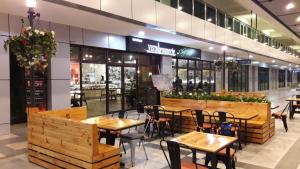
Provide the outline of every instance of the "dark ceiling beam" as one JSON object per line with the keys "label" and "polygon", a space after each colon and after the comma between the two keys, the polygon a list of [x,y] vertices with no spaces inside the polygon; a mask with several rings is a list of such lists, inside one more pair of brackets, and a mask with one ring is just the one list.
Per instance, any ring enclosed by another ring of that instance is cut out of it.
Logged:
{"label": "dark ceiling beam", "polygon": [[252,0],[252,1],[264,10],[276,20],[280,23],[286,28],[293,33],[296,37],[300,38],[300,35],[298,34],[293,30],[286,24],[277,16],[273,13],[259,1],[257,0]]}

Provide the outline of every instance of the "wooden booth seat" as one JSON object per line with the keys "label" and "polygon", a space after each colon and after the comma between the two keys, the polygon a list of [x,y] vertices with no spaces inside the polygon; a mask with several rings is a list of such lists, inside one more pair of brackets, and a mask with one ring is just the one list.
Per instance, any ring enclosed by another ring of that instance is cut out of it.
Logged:
{"label": "wooden booth seat", "polygon": [[28,160],[45,168],[72,168],[101,169],[118,169],[120,166],[120,150],[116,147],[104,144],[100,144],[98,141],[98,130],[96,125],[86,124],[79,121],[60,117],[50,116],[46,113],[30,113],[28,117]]}
{"label": "wooden booth seat", "polygon": [[39,112],[39,113],[44,115],[48,117],[58,117],[70,119],[75,120],[83,120],[87,118],[87,107],[85,106],[82,107],[68,108],[67,109],[55,110]]}

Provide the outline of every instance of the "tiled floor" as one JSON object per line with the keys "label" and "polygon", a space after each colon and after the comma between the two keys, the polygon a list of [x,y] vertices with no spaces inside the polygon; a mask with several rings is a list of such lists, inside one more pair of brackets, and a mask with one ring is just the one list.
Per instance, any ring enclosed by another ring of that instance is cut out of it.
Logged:
{"label": "tiled floor", "polygon": [[[276,120],[276,133],[274,137],[266,143],[262,145],[254,144],[249,144],[237,153],[238,160],[237,169],[300,169],[300,115],[296,115],[294,120],[288,120],[289,130],[286,134],[280,120]],[[0,136],[0,169],[13,169],[17,168],[28,169],[37,169],[41,168],[33,164],[29,163],[26,157],[26,124],[22,124],[18,125],[12,125],[11,135]],[[149,139],[146,143],[146,150],[150,160],[146,160],[142,147],[137,147],[136,158],[136,164],[134,168],[130,166],[130,156],[129,149],[127,154],[123,154],[122,160],[126,164],[125,168],[142,169],[167,169],[168,167],[167,163],[163,155],[159,145],[159,139]],[[269,97],[273,104],[281,106],[282,107],[278,109],[282,109],[286,103],[284,99],[297,93],[295,91],[283,90],[269,92]],[[187,150],[182,150],[181,157],[185,159],[191,160],[191,152]],[[203,163],[205,154],[197,154],[198,162]],[[219,168],[225,168],[223,164],[219,163]],[[128,145],[125,146],[128,150]]]}

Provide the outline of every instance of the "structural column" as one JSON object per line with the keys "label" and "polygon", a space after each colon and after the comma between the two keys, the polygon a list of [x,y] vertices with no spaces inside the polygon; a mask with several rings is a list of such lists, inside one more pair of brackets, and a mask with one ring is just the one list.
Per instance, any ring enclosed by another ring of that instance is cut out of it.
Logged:
{"label": "structural column", "polygon": [[9,52],[4,50],[3,45],[4,45],[4,41],[8,39],[8,37],[6,36],[0,36],[0,61],[1,59],[0,66],[0,106],[1,110],[0,117],[0,135],[6,134],[10,133],[10,80],[9,61]]}

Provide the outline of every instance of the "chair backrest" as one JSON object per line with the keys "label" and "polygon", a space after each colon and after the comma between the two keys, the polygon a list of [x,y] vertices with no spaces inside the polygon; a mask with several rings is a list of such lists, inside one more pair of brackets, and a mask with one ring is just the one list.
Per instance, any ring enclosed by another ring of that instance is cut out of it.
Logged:
{"label": "chair backrest", "polygon": [[79,159],[90,162],[93,162],[93,157],[99,154],[98,145],[98,130],[96,125],[86,124],[79,121],[75,121],[71,119],[69,119],[53,116],[48,116],[44,114],[40,113],[29,113],[27,130],[28,143],[34,145],[42,147],[46,149],[50,149],[56,152]]}
{"label": "chair backrest", "polygon": [[125,118],[125,111],[122,111],[118,112],[118,118],[123,119]]}
{"label": "chair backrest", "polygon": [[181,169],[181,165],[180,152],[180,147],[178,143],[171,141],[167,141],[168,150],[169,154],[171,169]]}
{"label": "chair backrest", "polygon": [[213,113],[213,117],[215,122],[218,126],[218,127],[224,122],[229,121],[226,119],[230,118],[233,122],[234,124],[235,122],[235,118],[233,114],[228,112],[217,111]]}
{"label": "chair backrest", "polygon": [[144,105],[141,103],[137,103],[137,112],[140,113],[144,113],[145,112]]}
{"label": "chair backrest", "polygon": [[159,120],[159,106],[155,105],[154,104],[153,109],[154,119],[157,120]]}

